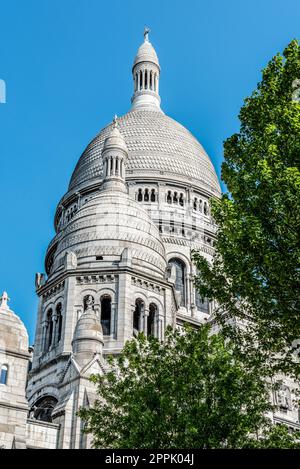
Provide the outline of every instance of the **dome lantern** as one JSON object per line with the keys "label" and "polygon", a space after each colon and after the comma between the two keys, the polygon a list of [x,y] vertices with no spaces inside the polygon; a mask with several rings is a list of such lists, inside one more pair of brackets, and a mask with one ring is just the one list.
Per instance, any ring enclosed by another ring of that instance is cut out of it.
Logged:
{"label": "dome lantern", "polygon": [[160,67],[157,55],[155,50],[150,42],[148,37],[150,30],[149,28],[145,28],[144,33],[144,42],[140,47],[135,58],[132,71],[134,84],[134,93],[132,99],[132,109],[141,108],[149,108],[160,109],[159,83],[160,71]]}

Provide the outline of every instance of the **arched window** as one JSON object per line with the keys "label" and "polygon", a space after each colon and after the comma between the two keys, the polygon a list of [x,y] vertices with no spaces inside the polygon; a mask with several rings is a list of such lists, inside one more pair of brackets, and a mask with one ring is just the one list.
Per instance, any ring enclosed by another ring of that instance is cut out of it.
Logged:
{"label": "arched window", "polygon": [[152,189],[151,192],[151,202],[155,202],[156,201],[155,190],[156,189]]}
{"label": "arched window", "polygon": [[135,309],[133,315],[133,329],[135,329],[137,331],[141,331],[142,329],[142,320],[144,309],[144,303],[141,299],[137,299],[135,303]]}
{"label": "arched window", "polygon": [[199,211],[202,212],[202,201],[200,198],[199,203]]}
{"label": "arched window", "polygon": [[138,195],[137,200],[140,202],[144,201],[143,200],[143,198],[142,189],[139,189],[138,191]]}
{"label": "arched window", "polygon": [[183,194],[180,194],[179,200],[179,204],[180,206],[184,206],[184,203]]}
{"label": "arched window", "polygon": [[207,202],[204,202],[204,206],[203,211],[204,215],[208,215],[208,213]]}
{"label": "arched window", "polygon": [[111,297],[108,295],[104,295],[101,299],[101,323],[104,335],[110,335],[111,333]]}
{"label": "arched window", "polygon": [[178,197],[177,192],[174,192],[173,201],[174,204],[177,204],[178,202]]}
{"label": "arched window", "polygon": [[8,366],[6,365],[2,365],[0,375],[0,384],[6,385],[7,383],[8,370]]}
{"label": "arched window", "polygon": [[47,351],[49,350],[52,344],[53,334],[53,313],[51,308],[47,313],[47,320],[46,331],[45,350]]}
{"label": "arched window", "polygon": [[168,191],[167,196],[167,203],[171,204],[172,202],[171,191]]}
{"label": "arched window", "polygon": [[186,268],[184,262],[179,259],[175,258],[174,258],[169,261],[169,265],[170,267],[174,266],[175,268],[176,274],[175,289],[180,292],[180,304],[181,306],[185,306],[186,302],[186,284],[185,280],[186,272]]}
{"label": "arched window", "polygon": [[147,336],[155,336],[155,323],[157,316],[157,307],[155,304],[151,303],[149,307],[149,314],[147,318]]}
{"label": "arched window", "polygon": [[144,197],[144,201],[147,202],[149,202],[149,190],[147,189],[145,189]]}
{"label": "arched window", "polygon": [[48,422],[52,423],[52,413],[58,401],[54,397],[50,396],[47,396],[42,398],[36,402],[36,403],[32,408],[30,412],[34,419],[41,421]]}
{"label": "arched window", "polygon": [[59,343],[61,339],[62,327],[62,307],[61,303],[59,303],[56,308],[57,324],[57,338],[56,342]]}
{"label": "arched window", "polygon": [[197,198],[194,198],[193,207],[194,210],[197,210]]}

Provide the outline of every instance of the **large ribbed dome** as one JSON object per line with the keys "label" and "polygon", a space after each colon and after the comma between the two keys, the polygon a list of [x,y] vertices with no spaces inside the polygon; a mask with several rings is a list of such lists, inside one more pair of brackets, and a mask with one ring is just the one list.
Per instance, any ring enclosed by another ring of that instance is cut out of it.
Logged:
{"label": "large ribbed dome", "polygon": [[[188,183],[193,183],[217,195],[221,192],[217,176],[211,161],[203,148],[197,140],[187,129],[177,122],[164,114],[161,110],[137,109],[129,112],[118,119],[119,128],[126,142],[128,149],[127,177],[148,177],[162,176]],[[101,151],[106,137],[111,130],[111,124],[101,131],[88,146],[82,155],[73,173],[69,188],[70,190],[82,185],[84,186],[102,179],[102,164]]]}

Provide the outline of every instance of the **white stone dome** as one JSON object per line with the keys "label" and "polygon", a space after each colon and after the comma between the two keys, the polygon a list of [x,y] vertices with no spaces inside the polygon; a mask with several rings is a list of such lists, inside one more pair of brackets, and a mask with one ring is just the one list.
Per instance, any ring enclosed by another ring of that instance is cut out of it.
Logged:
{"label": "white stone dome", "polygon": [[[73,343],[73,348],[75,354],[79,351],[95,351],[95,346],[101,353],[103,344],[103,333],[101,324],[95,312],[91,309],[84,312],[79,319],[76,325],[74,334]],[[98,343],[98,347],[94,344]]]}
{"label": "white stone dome", "polygon": [[[220,185],[213,165],[208,155],[194,136],[183,126],[163,113],[160,109],[154,110],[135,109],[118,118],[118,128],[125,139],[128,150],[128,156],[126,174],[126,179],[157,177],[178,181],[187,184],[195,184],[198,188],[203,188],[213,195],[220,196]],[[102,160],[101,153],[105,139],[111,131],[112,125],[108,125],[98,134],[88,146],[77,163],[70,182],[69,190],[78,189],[101,181],[103,176],[102,171]]]}
{"label": "white stone dome", "polygon": [[159,68],[159,62],[158,57],[154,48],[150,42],[148,41],[144,41],[142,45],[139,48],[135,58],[134,61],[133,67],[139,63],[144,62],[150,62],[156,64]]}
{"label": "white stone dome", "polygon": [[5,291],[0,298],[0,349],[13,352],[20,353],[28,353],[28,336],[26,328],[24,324],[18,316],[9,308],[7,304],[8,298]]}
{"label": "white stone dome", "polygon": [[165,249],[158,230],[146,210],[128,196],[126,192],[120,192],[109,190],[101,190],[98,194],[83,205],[68,224],[54,239],[48,249],[48,253],[52,252],[53,246],[57,245],[53,257],[53,266],[50,273],[59,272],[62,267],[66,253],[71,251],[76,254],[79,267],[84,269],[100,267],[96,258],[103,257],[103,262],[107,261],[106,266],[115,265],[122,262],[122,257],[126,248],[131,259],[132,267],[149,274],[163,277],[166,269]]}

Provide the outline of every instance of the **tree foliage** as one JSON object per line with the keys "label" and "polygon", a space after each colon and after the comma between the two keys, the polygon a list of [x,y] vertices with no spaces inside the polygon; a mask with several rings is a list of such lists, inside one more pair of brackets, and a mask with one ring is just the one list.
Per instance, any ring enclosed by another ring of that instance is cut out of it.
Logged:
{"label": "tree foliage", "polygon": [[282,56],[278,54],[269,63],[263,72],[261,81],[251,97],[247,98],[240,112],[240,131],[226,140],[224,146],[224,162],[222,166],[222,178],[229,190],[221,199],[212,201],[212,215],[218,227],[213,266],[198,253],[193,254],[199,273],[197,285],[202,295],[216,301],[218,305],[217,316],[221,321],[223,313],[236,318],[252,318],[251,331],[264,351],[280,352],[281,361],[279,365],[285,371],[299,372],[299,364],[292,353],[291,344],[295,345],[300,336],[299,297],[300,293],[299,268],[300,246],[299,242],[300,228],[300,174],[299,169],[300,145],[300,44],[295,40],[289,44]]}
{"label": "tree foliage", "polygon": [[162,344],[155,338],[147,338],[142,334],[126,344],[120,355],[110,359],[110,371],[102,376],[93,376],[92,379],[97,386],[97,399],[92,408],[80,410],[79,414],[85,422],[85,431],[93,433],[93,443],[95,448],[134,449],[213,448],[272,447],[297,447],[295,438],[279,427],[273,428],[265,414],[272,409],[269,398],[270,389],[264,377],[267,371],[261,361],[251,362],[251,367],[246,364],[230,341],[224,339],[222,334],[212,335],[208,326],[206,325],[197,330],[186,328],[184,333],[168,329],[165,340]]}

